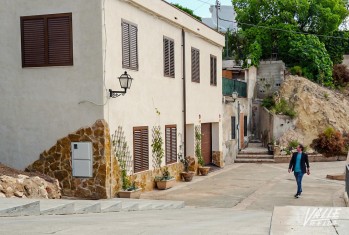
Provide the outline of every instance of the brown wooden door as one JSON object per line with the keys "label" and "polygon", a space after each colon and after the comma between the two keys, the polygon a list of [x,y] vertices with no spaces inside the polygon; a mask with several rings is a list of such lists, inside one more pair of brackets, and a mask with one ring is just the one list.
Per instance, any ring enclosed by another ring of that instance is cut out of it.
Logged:
{"label": "brown wooden door", "polygon": [[205,165],[210,164],[212,161],[212,142],[211,127],[211,123],[205,123],[201,124],[201,129],[202,137],[201,142],[202,154]]}

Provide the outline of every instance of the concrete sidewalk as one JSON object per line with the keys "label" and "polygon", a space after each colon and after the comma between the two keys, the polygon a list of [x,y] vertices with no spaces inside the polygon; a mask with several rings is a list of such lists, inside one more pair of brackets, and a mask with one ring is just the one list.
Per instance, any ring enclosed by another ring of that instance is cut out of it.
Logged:
{"label": "concrete sidewalk", "polygon": [[[303,193],[301,198],[293,198],[296,188],[296,183],[293,175],[287,172],[288,164],[235,164],[218,171],[212,173],[208,176],[195,176],[193,182],[178,182],[174,188],[163,191],[156,190],[142,194],[142,199],[158,199],[184,201],[186,205],[184,209],[156,210],[81,214],[63,215],[51,215],[12,217],[1,217],[0,222],[0,234],[72,234],[76,235],[101,234],[227,234],[334,234],[345,235],[349,229],[348,219],[349,208],[344,208],[343,191],[345,182],[325,179],[327,174],[338,174],[344,171],[345,162],[321,162],[319,163],[311,163],[311,175],[304,177]],[[318,218],[325,218],[326,222],[319,225],[316,224]]]}

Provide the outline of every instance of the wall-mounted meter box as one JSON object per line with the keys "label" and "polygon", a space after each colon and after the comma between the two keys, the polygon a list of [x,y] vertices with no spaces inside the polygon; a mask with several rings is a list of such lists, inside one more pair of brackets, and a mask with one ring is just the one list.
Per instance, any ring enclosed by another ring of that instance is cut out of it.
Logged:
{"label": "wall-mounted meter box", "polygon": [[93,162],[92,155],[92,143],[90,142],[73,142],[71,143],[72,163],[73,177],[91,177],[93,176],[92,167]]}

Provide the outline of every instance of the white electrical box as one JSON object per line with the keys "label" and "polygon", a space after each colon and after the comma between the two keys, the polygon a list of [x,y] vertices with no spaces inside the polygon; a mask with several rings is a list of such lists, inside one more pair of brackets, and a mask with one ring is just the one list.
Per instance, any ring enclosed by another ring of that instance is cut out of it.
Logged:
{"label": "white electrical box", "polygon": [[90,142],[72,142],[71,145],[72,159],[72,163],[73,177],[91,177],[93,176],[92,167],[93,162],[92,155],[92,143]]}

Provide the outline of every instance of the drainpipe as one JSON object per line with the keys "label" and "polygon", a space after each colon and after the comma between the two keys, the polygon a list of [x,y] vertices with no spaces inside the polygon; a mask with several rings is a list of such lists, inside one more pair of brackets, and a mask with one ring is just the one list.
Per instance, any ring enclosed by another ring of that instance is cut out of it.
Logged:
{"label": "drainpipe", "polygon": [[182,63],[183,61],[182,67],[183,71],[182,72],[183,76],[182,80],[183,78],[183,122],[184,148],[184,157],[188,156],[187,155],[186,149],[186,78],[185,59],[185,33],[183,27],[182,30]]}

